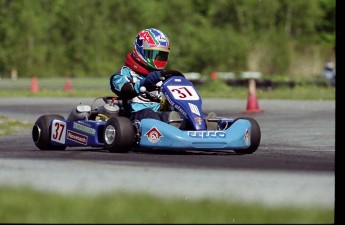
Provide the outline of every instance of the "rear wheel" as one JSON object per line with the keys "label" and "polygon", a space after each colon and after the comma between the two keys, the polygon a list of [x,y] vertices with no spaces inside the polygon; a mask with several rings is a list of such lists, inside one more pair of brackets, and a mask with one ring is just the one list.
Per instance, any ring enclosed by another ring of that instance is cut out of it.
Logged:
{"label": "rear wheel", "polygon": [[251,132],[250,137],[251,145],[248,147],[249,148],[236,150],[236,153],[245,154],[251,154],[255,152],[260,144],[261,138],[261,132],[260,127],[256,120],[252,118],[248,117],[243,117],[236,120],[241,119],[242,119],[250,121],[251,125]]}
{"label": "rear wheel", "polygon": [[108,120],[107,121],[104,128],[104,132],[103,136],[105,145],[105,148],[111,152],[116,153],[124,153],[129,151],[134,144],[135,136],[135,130],[132,123],[130,119],[129,119],[125,117],[118,116],[120,117],[113,117]]}
{"label": "rear wheel", "polygon": [[50,142],[51,130],[51,121],[55,119],[62,120],[64,120],[64,117],[60,115],[54,114],[50,114],[52,115],[44,115],[39,117],[36,121],[32,129],[32,138],[37,148],[41,150],[65,150],[66,146],[63,145],[59,146],[52,146]]}

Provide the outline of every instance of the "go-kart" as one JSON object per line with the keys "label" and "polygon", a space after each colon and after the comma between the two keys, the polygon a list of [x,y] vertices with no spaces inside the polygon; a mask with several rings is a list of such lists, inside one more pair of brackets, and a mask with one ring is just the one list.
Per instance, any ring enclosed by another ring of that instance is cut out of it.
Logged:
{"label": "go-kart", "polygon": [[[260,143],[261,135],[260,127],[255,119],[249,117],[231,118],[218,117],[214,118],[207,118],[202,109],[202,100],[194,85],[178,71],[170,70],[161,72],[163,79],[159,88],[159,96],[151,96],[161,103],[162,109],[179,113],[185,124],[183,129],[162,121],[153,119],[144,119],[137,121],[130,120],[125,100],[118,97],[108,96],[96,98],[92,105],[78,105],[73,108],[67,119],[57,114],[42,115],[36,121],[32,129],[32,138],[37,148],[41,150],[64,150],[68,147],[96,147],[117,153],[122,153],[137,149],[144,150],[153,150],[157,149],[166,150],[191,150],[204,151],[231,150],[241,154],[250,154],[256,151]],[[98,99],[103,99],[102,104],[94,107],[94,102]],[[151,95],[146,90],[142,90],[144,94]]]}

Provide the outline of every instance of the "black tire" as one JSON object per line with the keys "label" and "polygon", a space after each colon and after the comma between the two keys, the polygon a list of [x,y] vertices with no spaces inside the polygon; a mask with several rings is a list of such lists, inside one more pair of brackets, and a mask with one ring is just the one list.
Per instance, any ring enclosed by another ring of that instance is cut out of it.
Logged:
{"label": "black tire", "polygon": [[258,148],[260,144],[261,138],[261,132],[260,127],[256,120],[252,118],[248,117],[241,117],[243,118],[238,118],[235,120],[242,119],[249,120],[251,124],[251,137],[250,135],[251,144],[248,148],[244,149],[235,150],[236,153],[243,154],[251,154],[255,152]]}
{"label": "black tire", "polygon": [[67,146],[62,145],[60,146],[53,146],[50,144],[51,128],[51,121],[55,119],[64,120],[64,117],[60,115],[54,114],[50,114],[52,115],[44,115],[39,117],[36,121],[32,129],[32,138],[37,148],[41,150],[65,150]]}
{"label": "black tire", "polygon": [[113,153],[125,153],[127,152],[133,147],[135,139],[135,130],[131,121],[131,120],[125,117],[117,116],[119,117],[113,117],[108,120],[107,121],[104,127],[103,137],[105,145],[105,149]]}

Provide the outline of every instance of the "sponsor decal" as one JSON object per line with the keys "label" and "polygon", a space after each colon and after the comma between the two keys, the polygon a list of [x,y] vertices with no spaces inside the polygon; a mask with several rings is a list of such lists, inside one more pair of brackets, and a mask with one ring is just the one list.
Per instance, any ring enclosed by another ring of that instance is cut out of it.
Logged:
{"label": "sponsor decal", "polygon": [[188,131],[188,136],[195,138],[226,138],[226,132],[222,131]]}
{"label": "sponsor decal", "polygon": [[148,138],[149,142],[153,143],[157,143],[163,136],[160,132],[156,127],[151,128],[145,135]]}
{"label": "sponsor decal", "polygon": [[197,123],[201,124],[202,122],[202,118],[200,117],[195,117],[194,119]]}
{"label": "sponsor decal", "polygon": [[77,121],[77,123],[81,124],[88,127],[91,127],[91,124],[87,123],[83,121]]}
{"label": "sponsor decal", "polygon": [[246,144],[249,145],[249,143],[250,137],[249,132],[247,128],[244,136],[244,139]]}
{"label": "sponsor decal", "polygon": [[83,132],[94,136],[96,131],[94,131],[96,130],[85,125],[81,124],[77,122],[74,122],[73,124],[73,128],[76,130],[82,131]]}
{"label": "sponsor decal", "polygon": [[188,104],[190,108],[193,113],[198,115],[199,116],[200,116],[200,112],[197,106],[191,103],[188,103]]}
{"label": "sponsor decal", "polygon": [[178,111],[184,116],[187,117],[187,113],[179,106],[174,103],[169,96],[170,95],[165,95],[166,99],[172,107],[176,109]]}
{"label": "sponsor decal", "polygon": [[187,117],[187,114],[179,105],[175,104],[174,108],[178,111],[185,117]]}
{"label": "sponsor decal", "polygon": [[87,145],[88,139],[89,138],[85,135],[69,130],[67,130],[67,139],[72,140],[70,141],[74,141],[83,145]]}
{"label": "sponsor decal", "polygon": [[168,42],[167,38],[165,36],[161,35],[157,36],[159,37],[156,37],[157,40],[161,42]]}

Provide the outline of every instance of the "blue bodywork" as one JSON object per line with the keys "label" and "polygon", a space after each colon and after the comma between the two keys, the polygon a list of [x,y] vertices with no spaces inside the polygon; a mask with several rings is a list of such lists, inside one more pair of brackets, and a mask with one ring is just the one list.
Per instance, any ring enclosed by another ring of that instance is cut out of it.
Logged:
{"label": "blue bodywork", "polygon": [[[140,123],[139,130],[140,138],[137,147],[141,148],[158,149],[184,149],[205,150],[209,149],[216,150],[223,150],[232,149],[232,150],[248,148],[251,144],[250,140],[251,124],[248,120],[240,119],[236,120],[228,129],[222,130],[181,130],[164,122],[152,119],[143,119]],[[54,146],[65,145],[71,147],[87,147],[104,147],[103,133],[105,122],[103,121],[94,121],[88,120],[72,121],[52,120],[51,144]],[[220,124],[228,124],[233,122],[232,119],[223,119]],[[62,130],[62,124],[67,124]],[[60,136],[60,139],[56,138]]]}
{"label": "blue bodywork", "polygon": [[[172,109],[179,112],[189,124],[190,129],[186,130],[182,130],[164,122],[152,119],[143,119],[139,122],[132,123],[138,135],[134,148],[153,149],[162,149],[179,150],[183,149],[204,150],[233,150],[246,149],[251,146],[251,139],[252,125],[250,121],[245,119],[217,118],[218,130],[207,130],[206,119],[202,109],[202,99],[191,82],[187,80],[182,76],[170,76],[162,83],[161,93]],[[80,146],[101,147],[105,146],[103,136],[106,122],[101,120],[77,120],[71,121],[55,119],[51,121],[51,136],[50,141],[53,146],[65,145],[72,147]]]}
{"label": "blue bodywork", "polygon": [[249,121],[241,119],[238,120],[227,129],[225,130],[195,130],[185,131],[181,130],[163,122],[151,119],[145,119],[141,121],[141,137],[139,147],[146,148],[169,149],[187,149],[202,150],[213,149],[211,150],[242,149],[250,147],[250,139],[251,125]]}
{"label": "blue bodywork", "polygon": [[105,121],[81,120],[76,121],[56,120],[51,121],[51,145],[65,145],[71,147],[85,146],[96,147],[104,147],[103,132],[105,124]]}
{"label": "blue bodywork", "polygon": [[162,92],[173,109],[177,111],[187,119],[193,128],[192,130],[206,130],[205,120],[201,118],[203,118],[202,104],[202,100],[199,94],[196,90],[191,82],[183,77],[178,76],[174,76],[169,78],[163,83],[162,88]]}

